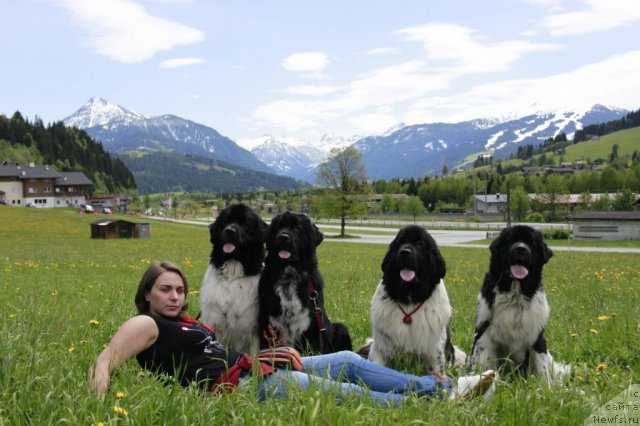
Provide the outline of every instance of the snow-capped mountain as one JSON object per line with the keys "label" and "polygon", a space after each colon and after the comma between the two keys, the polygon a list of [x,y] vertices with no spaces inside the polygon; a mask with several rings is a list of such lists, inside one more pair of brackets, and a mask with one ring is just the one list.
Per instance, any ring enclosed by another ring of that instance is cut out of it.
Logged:
{"label": "snow-capped mountain", "polygon": [[280,137],[276,138],[268,135],[256,138],[237,139],[238,145],[250,150],[258,159],[275,171],[280,174],[313,183],[315,179],[315,167],[327,159],[328,154],[332,148],[346,147],[354,143],[358,138],[343,138],[330,133],[323,135],[319,142],[311,143],[301,139],[289,137]]}
{"label": "snow-capped mountain", "polygon": [[313,167],[326,158],[326,153],[310,146],[296,146],[274,138],[269,138],[262,143],[254,147],[251,151],[255,156],[268,166],[279,174],[292,177],[310,182],[314,181]]}
{"label": "snow-capped mountain", "polygon": [[364,138],[355,143],[354,147],[362,153],[362,161],[371,179],[380,179],[418,177],[440,173],[445,163],[450,169],[461,166],[469,165],[479,154],[488,153],[497,158],[506,157],[523,144],[538,145],[548,138],[563,132],[569,137],[577,130],[587,125],[622,118],[629,111],[598,105],[589,108],[570,111],[549,111],[513,118],[484,118],[452,124],[442,123],[413,125],[404,127],[387,135]]}
{"label": "snow-capped mountain", "polygon": [[147,117],[94,96],[77,111],[63,120],[66,125],[81,128],[94,138],[102,143],[109,152],[120,153],[140,150],[163,151],[196,155],[259,171],[274,172],[245,149],[240,147],[230,139],[221,135],[215,129],[172,115],[165,115],[154,117]]}
{"label": "snow-capped mountain", "polygon": [[82,129],[92,128],[98,126],[106,126],[110,123],[119,125],[126,124],[139,124],[144,122],[148,118],[143,115],[119,106],[99,97],[92,97],[78,110],[72,115],[63,120],[66,126],[73,126]]}

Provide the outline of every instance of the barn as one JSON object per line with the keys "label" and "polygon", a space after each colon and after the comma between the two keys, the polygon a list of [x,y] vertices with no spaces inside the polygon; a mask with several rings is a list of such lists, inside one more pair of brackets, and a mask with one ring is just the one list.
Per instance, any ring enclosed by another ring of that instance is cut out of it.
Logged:
{"label": "barn", "polygon": [[567,216],[573,223],[573,235],[575,239],[582,240],[640,240],[640,211],[622,211],[612,212],[581,212]]}
{"label": "barn", "polygon": [[150,239],[150,228],[148,223],[137,223],[119,219],[102,219],[91,223],[91,238],[108,239],[133,238],[142,239]]}

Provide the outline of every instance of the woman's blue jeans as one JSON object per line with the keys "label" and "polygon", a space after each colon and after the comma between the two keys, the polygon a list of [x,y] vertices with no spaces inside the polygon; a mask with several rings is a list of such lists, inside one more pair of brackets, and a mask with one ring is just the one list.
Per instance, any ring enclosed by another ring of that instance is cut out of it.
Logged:
{"label": "woman's blue jeans", "polygon": [[446,378],[445,383],[440,382],[435,376],[419,376],[403,373],[371,362],[350,351],[343,351],[330,354],[306,357],[302,357],[303,372],[279,369],[273,374],[267,377],[260,385],[260,401],[270,396],[281,397],[287,396],[292,385],[301,388],[306,389],[312,386],[322,389],[325,393],[332,393],[339,398],[344,396],[359,395],[372,398],[382,404],[388,404],[397,405],[406,399],[409,394],[424,395],[432,395],[436,397],[442,397],[442,390],[451,388],[451,379]]}

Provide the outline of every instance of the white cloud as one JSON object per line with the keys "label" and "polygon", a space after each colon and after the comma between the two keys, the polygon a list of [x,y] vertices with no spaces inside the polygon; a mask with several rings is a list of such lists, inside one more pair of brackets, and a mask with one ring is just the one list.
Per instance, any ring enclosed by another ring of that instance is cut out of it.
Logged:
{"label": "white cloud", "polygon": [[140,62],[150,58],[160,51],[166,51],[180,45],[187,45],[201,42],[204,38],[204,32],[185,25],[151,15],[140,5],[130,0],[53,0],[70,11],[75,22],[80,26],[85,28],[89,34],[84,43],[99,54],[119,62],[128,63]]}
{"label": "white cloud", "polygon": [[293,54],[287,57],[282,61],[282,65],[286,70],[294,72],[304,72],[319,73],[325,69],[328,66],[329,62],[328,56],[324,53],[320,52],[304,52]]}
{"label": "white cloud", "polygon": [[396,54],[400,52],[399,49],[395,48],[388,47],[386,48],[379,48],[371,49],[366,52],[367,55],[383,55]]}
{"label": "white cloud", "polygon": [[563,6],[563,0],[521,0],[524,2],[535,6],[540,7],[553,11],[562,10]]}
{"label": "white cloud", "polygon": [[633,109],[637,109],[640,103],[636,95],[640,92],[640,79],[629,79],[627,76],[640,74],[640,50],[621,55],[614,56],[606,60],[579,68],[573,71],[545,78],[513,80],[476,86],[468,91],[450,96],[430,97],[413,104],[403,119],[407,124],[431,122],[435,121],[456,122],[493,115],[497,117],[511,114],[516,112],[530,113],[540,109],[568,109],[580,106],[588,106],[605,102],[612,106]]}
{"label": "white cloud", "polygon": [[337,86],[321,85],[305,85],[299,86],[291,87],[285,90],[286,93],[291,95],[314,96],[322,96],[338,92],[343,89]]}
{"label": "white cloud", "polygon": [[163,61],[159,64],[160,68],[176,68],[188,66],[207,62],[203,58],[189,57],[186,58],[179,58],[171,59]]}
{"label": "white cloud", "polygon": [[407,28],[397,31],[396,34],[405,40],[419,42],[423,44],[428,61],[439,61],[443,67],[449,67],[453,71],[463,74],[503,71],[507,69],[525,54],[540,51],[549,51],[561,49],[561,45],[551,44],[539,44],[526,41],[512,40],[492,44],[483,42],[482,37],[475,34],[475,30],[458,25],[433,23],[425,25]]}
{"label": "white cloud", "polygon": [[315,127],[320,121],[328,120],[337,116],[337,113],[332,109],[328,103],[317,101],[306,101],[286,99],[275,101],[264,105],[258,106],[254,111],[254,116],[261,124],[281,128],[287,131],[295,131]]}
{"label": "white cloud", "polygon": [[585,9],[578,11],[564,12],[549,16],[542,21],[539,26],[547,31],[553,36],[557,36],[576,35],[607,31],[611,29],[632,24],[632,23],[640,20],[640,8],[637,0],[584,0]]}
{"label": "white cloud", "polygon": [[393,114],[391,114],[392,110],[391,108],[379,108],[378,110],[372,113],[356,115],[347,119],[347,122],[355,128],[356,133],[369,134],[381,134],[399,122]]}

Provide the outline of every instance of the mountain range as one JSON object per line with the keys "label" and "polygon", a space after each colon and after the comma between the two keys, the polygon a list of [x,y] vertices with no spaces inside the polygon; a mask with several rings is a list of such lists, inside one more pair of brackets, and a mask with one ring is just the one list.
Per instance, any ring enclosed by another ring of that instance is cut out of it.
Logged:
{"label": "mountain range", "polygon": [[362,159],[371,179],[407,178],[439,174],[445,164],[450,169],[469,166],[480,155],[486,154],[498,158],[505,158],[523,144],[538,145],[562,132],[569,136],[586,125],[623,118],[629,111],[597,105],[582,110],[540,112],[519,117],[500,120],[492,118],[477,119],[453,124],[445,123],[423,124],[407,126],[382,136],[373,136],[361,139],[354,146],[362,155]]}
{"label": "mountain range", "polygon": [[78,127],[102,143],[107,151],[118,154],[135,151],[166,152],[192,154],[259,171],[274,172],[248,151],[212,128],[172,115],[148,117],[120,106],[98,97],[93,97],[78,110],[63,120],[65,125]]}
{"label": "mountain range", "polygon": [[480,155],[488,154],[498,158],[505,158],[523,144],[538,145],[546,139],[563,132],[569,136],[585,126],[621,118],[629,111],[601,105],[567,111],[544,111],[506,118],[483,118],[457,123],[437,123],[395,126],[384,134],[376,136],[344,138],[328,134],[315,143],[289,137],[277,138],[269,136],[233,141],[211,128],[173,115],[147,117],[97,97],[91,99],[76,112],[63,120],[66,125],[79,127],[101,142],[108,151],[119,154],[137,152],[165,152],[195,155],[224,162],[227,168],[233,166],[286,176],[313,183],[318,164],[325,160],[331,148],[352,145],[362,153],[362,160],[370,179],[408,178],[439,174],[445,164],[451,169],[468,166]]}

